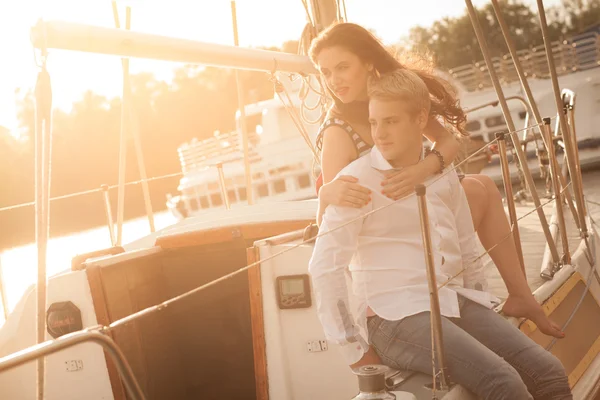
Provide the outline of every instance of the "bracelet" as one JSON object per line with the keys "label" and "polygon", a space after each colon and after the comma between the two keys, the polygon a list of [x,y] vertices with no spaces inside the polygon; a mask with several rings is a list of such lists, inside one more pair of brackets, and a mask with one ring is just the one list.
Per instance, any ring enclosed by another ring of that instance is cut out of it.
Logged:
{"label": "bracelet", "polygon": [[436,173],[441,174],[445,168],[445,163],[444,159],[442,155],[439,151],[435,149],[431,149],[427,148],[426,151],[425,157],[426,157],[430,154],[434,154],[437,157],[440,164],[440,168],[438,172]]}

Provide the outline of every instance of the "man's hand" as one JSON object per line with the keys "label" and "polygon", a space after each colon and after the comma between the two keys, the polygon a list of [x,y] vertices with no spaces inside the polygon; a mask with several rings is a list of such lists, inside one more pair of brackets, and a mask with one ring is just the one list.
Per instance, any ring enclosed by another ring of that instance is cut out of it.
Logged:
{"label": "man's hand", "polygon": [[561,330],[559,326],[557,325],[546,316],[540,304],[535,299],[532,294],[525,297],[509,295],[504,305],[502,310],[505,315],[518,318],[526,318],[532,321],[538,328],[544,334],[558,338],[564,338],[565,334]]}
{"label": "man's hand", "polygon": [[382,365],[383,364],[380,358],[377,354],[372,346],[370,346],[369,349],[357,363],[350,365],[350,368],[355,369],[359,368],[365,365],[369,365],[376,364]]}

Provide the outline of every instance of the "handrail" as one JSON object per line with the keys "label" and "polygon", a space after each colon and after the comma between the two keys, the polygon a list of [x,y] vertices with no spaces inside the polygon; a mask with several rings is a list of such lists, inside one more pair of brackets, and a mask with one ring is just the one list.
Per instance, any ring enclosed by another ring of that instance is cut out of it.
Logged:
{"label": "handrail", "polygon": [[578,178],[578,174],[576,165],[575,154],[571,132],[568,125],[566,113],[562,112],[564,106],[562,102],[560,89],[554,60],[548,35],[548,29],[544,6],[542,0],[537,0],[538,11],[543,40],[546,51],[547,61],[551,79],[555,103],[557,108],[560,126],[562,134],[565,139],[565,154],[568,168],[575,195],[575,199],[580,221],[580,232],[583,237],[587,236],[587,231],[584,217],[583,216],[584,208],[583,199],[578,195],[584,192],[580,186],[581,182]]}
{"label": "handrail", "polygon": [[105,327],[98,326],[89,329],[68,334],[24,349],[4,357],[0,358],[0,373],[30,362],[44,357],[85,342],[93,342],[101,346],[114,361],[120,375],[123,379],[123,382],[132,400],[144,400],[145,397],[123,353],[112,339],[99,331]]}
{"label": "handrail", "polygon": [[576,93],[569,89],[565,88],[561,92],[561,97],[567,116],[567,124],[570,130],[570,139],[572,151],[572,155],[575,161],[575,174],[571,176],[572,181],[574,179],[578,180],[575,191],[574,196],[576,199],[577,208],[579,220],[578,227],[582,236],[586,236],[587,234],[585,202],[583,191],[583,186],[582,173],[580,163],[578,144],[575,125],[575,115]]}
{"label": "handrail", "polygon": [[[506,121],[517,157],[521,166],[532,199],[536,207],[541,226],[548,244],[552,252],[554,262],[558,262],[559,258],[555,243],[552,237],[549,229],[548,222],[543,210],[539,208],[541,204],[539,197],[535,189],[535,184],[528,165],[526,157],[522,149],[519,145],[514,122],[506,101],[503,90],[494,68],[490,69],[490,76],[502,108],[502,112]],[[480,23],[476,12],[471,0],[465,0],[470,18],[479,44],[488,68],[492,63],[488,46]],[[516,220],[511,222],[517,231]]]}
{"label": "handrail", "polygon": [[439,301],[438,288],[436,277],[436,268],[433,256],[434,253],[430,230],[430,220],[427,207],[426,188],[424,185],[417,185],[415,188],[418,204],[418,208],[426,268],[430,299],[430,325],[432,340],[432,367],[433,389],[435,393],[438,374],[435,368],[439,369],[439,374],[440,390],[448,390],[448,377],[447,364],[445,360],[441,314]]}
{"label": "handrail", "polygon": [[507,204],[511,223],[514,225],[513,235],[513,239],[515,243],[515,248],[523,274],[527,277],[519,230],[517,222],[518,218],[515,206],[514,201],[508,201],[508,199],[514,199],[508,161],[506,141],[504,132],[496,132],[496,138],[498,142],[501,166],[501,170],[503,178],[504,187],[507,199]]}
{"label": "handrail", "polygon": [[[600,39],[598,33],[592,32],[585,34],[574,36],[565,40],[551,42],[555,59],[564,61],[564,65],[557,73],[561,75],[577,71],[586,70],[597,67],[600,60]],[[474,63],[459,66],[449,69],[450,75],[459,82],[469,91],[474,91],[488,88],[492,86],[488,69],[483,60]],[[519,61],[523,64],[524,70],[529,77],[546,79],[550,77],[546,59],[544,44],[530,49],[523,49],[515,51]],[[494,69],[503,83],[511,83],[519,80],[517,70],[511,61],[511,54],[507,53],[501,57],[492,57]]]}
{"label": "handrail", "polygon": [[[535,115],[530,104],[526,101],[524,97],[515,95],[513,96],[506,97],[506,101],[519,100],[526,110],[525,120],[524,124],[526,129],[523,132],[522,139],[518,140],[522,147],[523,152],[527,152],[527,145],[531,142],[536,142],[536,148],[539,149],[537,142],[539,137],[533,132],[533,138],[528,138],[528,134],[529,130],[535,128],[530,125],[531,116]],[[515,196],[531,199],[528,193],[524,175],[522,170],[519,166],[518,171],[521,188]],[[499,100],[494,100],[466,110],[465,113],[466,114],[491,106],[496,107],[500,104]]]}

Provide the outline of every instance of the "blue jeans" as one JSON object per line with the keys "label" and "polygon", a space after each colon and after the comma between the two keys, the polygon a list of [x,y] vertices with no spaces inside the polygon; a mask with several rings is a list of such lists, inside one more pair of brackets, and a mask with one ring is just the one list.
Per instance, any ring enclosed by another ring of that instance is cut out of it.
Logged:
{"label": "blue jeans", "polygon": [[[479,397],[487,400],[502,399],[519,400],[523,399],[552,400],[573,399],[564,368],[559,360],[524,334],[495,312],[476,303],[459,296],[461,307],[461,318],[442,318],[442,327],[446,367],[450,381],[461,385]],[[425,312],[396,321],[387,321],[377,316],[369,318],[368,327],[370,342],[385,364],[393,368],[416,371],[428,374],[432,374],[430,312]]]}

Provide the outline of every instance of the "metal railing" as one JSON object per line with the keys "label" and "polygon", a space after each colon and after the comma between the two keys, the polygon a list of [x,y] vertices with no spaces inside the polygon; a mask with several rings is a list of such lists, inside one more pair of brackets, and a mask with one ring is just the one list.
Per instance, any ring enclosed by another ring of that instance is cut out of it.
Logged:
{"label": "metal railing", "polygon": [[[191,171],[196,170],[219,163],[225,163],[233,161],[242,160],[244,156],[241,140],[238,132],[234,132],[218,134],[206,139],[200,140],[194,139],[187,143],[180,145],[177,150],[181,166],[182,172],[185,174]],[[258,161],[260,158],[254,146],[250,146],[249,153],[250,162]]]}
{"label": "metal railing", "polygon": [[85,342],[92,342],[101,345],[114,362],[131,399],[134,400],[144,400],[145,397],[123,353],[113,340],[99,331],[104,328],[100,326],[68,334],[53,340],[46,341],[39,344],[0,358],[0,373],[36,360],[43,360],[44,357]]}
{"label": "metal railing", "polygon": [[[582,71],[600,66],[600,41],[599,36],[595,31],[571,37],[562,41],[555,41],[551,44],[558,75],[563,75],[578,71]],[[491,80],[489,68],[483,60],[478,62],[453,68],[449,70],[450,75],[459,82],[469,91],[482,90],[493,86]],[[532,48],[515,51],[527,76],[531,78],[546,79],[550,77],[550,73],[547,62],[545,46],[543,44]],[[510,53],[498,57],[491,57],[493,68],[500,81],[504,84],[518,81],[519,77]]]}

